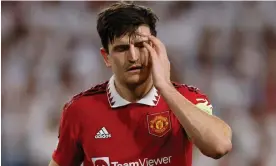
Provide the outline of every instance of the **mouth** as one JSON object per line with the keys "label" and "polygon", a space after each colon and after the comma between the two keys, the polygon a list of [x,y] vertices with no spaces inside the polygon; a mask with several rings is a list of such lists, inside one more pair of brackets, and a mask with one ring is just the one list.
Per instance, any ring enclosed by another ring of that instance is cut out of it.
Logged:
{"label": "mouth", "polygon": [[126,71],[135,71],[140,70],[144,67],[140,66],[133,66],[127,69],[129,70]]}

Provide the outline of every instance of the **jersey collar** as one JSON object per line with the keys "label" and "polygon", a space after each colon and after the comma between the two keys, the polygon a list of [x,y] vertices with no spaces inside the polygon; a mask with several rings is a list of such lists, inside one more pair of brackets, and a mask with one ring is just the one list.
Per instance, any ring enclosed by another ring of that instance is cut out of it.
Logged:
{"label": "jersey collar", "polygon": [[[132,103],[122,98],[118,93],[115,87],[114,80],[114,74],[110,79],[107,86],[107,95],[109,103],[112,108],[115,108],[125,106],[129,104],[131,104]],[[160,96],[156,88],[154,86],[148,93],[145,97],[136,102],[137,103],[146,105],[151,106],[156,106],[158,103]]]}

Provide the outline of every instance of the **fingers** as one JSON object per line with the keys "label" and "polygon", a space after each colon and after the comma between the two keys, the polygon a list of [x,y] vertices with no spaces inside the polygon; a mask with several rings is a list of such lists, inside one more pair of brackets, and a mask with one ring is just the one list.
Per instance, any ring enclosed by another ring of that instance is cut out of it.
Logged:
{"label": "fingers", "polygon": [[150,35],[138,34],[142,37],[147,37],[145,38],[149,39],[151,45],[152,44],[154,45],[151,47],[156,48],[162,50],[162,49],[164,46],[164,44],[156,37],[152,35]]}
{"label": "fingers", "polygon": [[152,35],[151,35],[147,37],[150,38],[148,39],[154,43],[154,45],[159,46],[163,46],[163,43],[156,37]]}
{"label": "fingers", "polygon": [[144,42],[143,43],[144,47],[145,46],[149,53],[152,59],[153,59],[157,58],[157,54],[155,50],[155,49],[152,48],[148,43]]}
{"label": "fingers", "polygon": [[153,44],[158,54],[159,54],[163,51],[165,50],[165,46],[164,45],[159,39],[154,36],[152,36],[152,35],[148,37],[149,39]]}
{"label": "fingers", "polygon": [[156,51],[158,55],[162,55],[161,59],[162,58],[163,60],[163,58],[167,60],[169,60],[167,54],[167,52],[165,46],[157,37],[153,36],[149,36],[148,38],[151,43],[153,43],[153,48],[154,48],[158,51]]}
{"label": "fingers", "polygon": [[149,58],[148,53],[149,55],[147,48],[143,47],[145,48],[142,48],[143,64],[146,66],[147,66],[149,61]]}
{"label": "fingers", "polygon": [[148,66],[148,61],[149,63],[148,58],[150,58],[148,54],[149,54],[149,52],[146,47],[143,47],[141,50],[141,62],[144,66]]}
{"label": "fingers", "polygon": [[[149,63],[149,57],[147,53],[145,54],[145,58],[146,62],[145,61],[146,67]],[[145,50],[146,51],[146,48],[144,48]]]}
{"label": "fingers", "polygon": [[155,60],[153,59],[159,58],[163,61],[169,61],[166,51],[166,49],[163,43],[157,38],[153,36],[148,36],[149,42],[143,42],[143,44],[147,50],[148,50],[151,57],[154,62]]}
{"label": "fingers", "polygon": [[145,66],[146,66],[145,61],[145,49],[144,51],[145,47],[144,49],[140,50],[141,51],[140,56],[140,63]]}

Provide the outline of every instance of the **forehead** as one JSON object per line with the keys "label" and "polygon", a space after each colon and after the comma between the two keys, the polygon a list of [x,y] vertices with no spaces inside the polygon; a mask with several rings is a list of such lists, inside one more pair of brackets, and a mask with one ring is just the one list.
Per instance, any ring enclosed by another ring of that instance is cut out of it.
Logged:
{"label": "forehead", "polygon": [[[112,46],[123,44],[129,44],[130,40],[131,42],[135,42],[147,39],[147,37],[145,37],[151,35],[150,28],[147,26],[141,25],[143,26],[138,27],[138,30],[137,28],[136,33],[137,35],[130,36],[128,35],[123,36],[119,38],[115,38],[115,39],[112,44],[109,45]],[[140,34],[142,35],[139,35]]]}

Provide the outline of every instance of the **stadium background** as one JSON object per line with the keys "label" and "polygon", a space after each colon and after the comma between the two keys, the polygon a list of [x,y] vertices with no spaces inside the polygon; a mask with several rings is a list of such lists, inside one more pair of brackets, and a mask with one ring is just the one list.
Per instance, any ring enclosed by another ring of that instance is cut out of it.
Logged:
{"label": "stadium background", "polygon": [[[203,156],[196,150],[194,151],[193,166],[275,166],[276,160],[276,67],[276,2],[138,2],[152,8],[160,18],[158,25],[158,35],[167,46],[168,54],[172,64],[172,76],[175,80],[196,86],[209,96],[214,106],[214,113],[230,124],[234,132],[233,139],[233,151],[221,160],[216,161]],[[57,141],[57,129],[62,106],[67,101],[75,94],[109,78],[112,73],[105,67],[99,52],[100,42],[96,29],[96,14],[103,6],[111,2],[1,2],[2,6],[1,26],[2,92],[2,165],[7,166],[47,165]]]}

